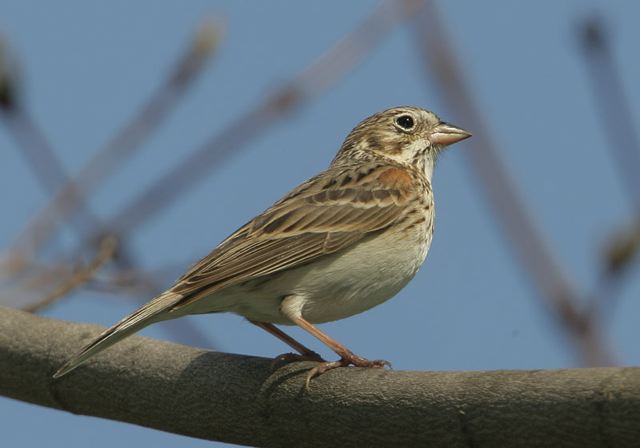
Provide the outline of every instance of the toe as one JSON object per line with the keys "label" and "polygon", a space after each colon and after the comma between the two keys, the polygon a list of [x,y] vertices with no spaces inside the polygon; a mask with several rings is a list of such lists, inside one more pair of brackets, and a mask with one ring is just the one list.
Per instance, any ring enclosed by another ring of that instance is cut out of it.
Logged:
{"label": "toe", "polygon": [[305,388],[309,390],[310,381],[315,378],[325,373],[330,370],[341,367],[345,367],[351,365],[358,367],[371,368],[379,368],[390,367],[391,365],[387,360],[370,360],[351,354],[351,355],[342,357],[340,360],[332,362],[322,362],[308,372],[305,383]]}
{"label": "toe", "polygon": [[370,360],[354,355],[345,359],[349,361],[349,364],[353,365],[357,367],[372,368],[382,368],[386,366],[390,367],[392,364],[385,360]]}
{"label": "toe", "polygon": [[310,370],[307,375],[305,383],[305,388],[309,389],[310,382],[313,378],[317,377],[330,370],[340,367],[346,366],[345,362],[341,359],[342,360],[331,362],[323,362],[318,365]]}

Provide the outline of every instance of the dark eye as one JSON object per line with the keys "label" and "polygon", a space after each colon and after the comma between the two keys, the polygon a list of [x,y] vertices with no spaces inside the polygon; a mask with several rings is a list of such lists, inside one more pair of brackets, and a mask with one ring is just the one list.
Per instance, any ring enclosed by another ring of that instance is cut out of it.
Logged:
{"label": "dark eye", "polygon": [[413,128],[415,123],[414,124],[414,119],[409,115],[402,115],[398,117],[397,117],[395,121],[398,126],[406,130],[409,130]]}

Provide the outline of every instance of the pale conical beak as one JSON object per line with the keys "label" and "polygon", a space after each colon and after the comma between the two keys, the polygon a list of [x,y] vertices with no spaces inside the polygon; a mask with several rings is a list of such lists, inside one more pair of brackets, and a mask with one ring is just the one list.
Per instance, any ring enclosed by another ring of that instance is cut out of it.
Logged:
{"label": "pale conical beak", "polygon": [[444,146],[453,144],[470,137],[472,134],[465,130],[445,122],[440,122],[432,131],[428,138],[431,143],[435,144],[444,145]]}

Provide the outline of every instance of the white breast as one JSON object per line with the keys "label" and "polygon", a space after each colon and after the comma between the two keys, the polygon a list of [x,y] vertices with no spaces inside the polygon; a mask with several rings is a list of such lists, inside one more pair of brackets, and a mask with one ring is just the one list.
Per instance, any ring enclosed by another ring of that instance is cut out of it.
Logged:
{"label": "white breast", "polygon": [[303,301],[302,316],[313,324],[341,319],[362,312],[391,298],[411,280],[425,259],[431,240],[431,231],[425,232],[415,232],[411,238],[391,232],[367,238],[347,250],[320,259],[314,262],[269,278],[260,278],[250,283],[226,289],[194,303],[186,313],[201,313],[227,311],[234,312],[252,320],[283,324],[291,324],[280,312],[280,304],[284,297],[295,295]]}
{"label": "white breast", "polygon": [[416,238],[412,241],[400,240],[393,234],[379,236],[361,243],[345,253],[309,267],[298,287],[301,296],[306,298],[302,316],[311,322],[318,323],[341,319],[364,311],[382,303],[395,295],[412,279],[425,259],[430,241],[423,238]]}
{"label": "white breast", "polygon": [[313,324],[337,320],[357,314],[382,303],[397,294],[414,276],[426,257],[431,241],[431,222],[427,222],[423,227],[415,228],[408,234],[390,231],[363,239],[347,250],[323,257],[309,264],[268,277],[259,278],[246,284],[229,288],[197,301],[188,309],[183,310],[185,314],[231,311],[252,320],[282,324],[292,324],[280,311],[281,302],[285,297],[296,295],[302,302],[302,316]]}

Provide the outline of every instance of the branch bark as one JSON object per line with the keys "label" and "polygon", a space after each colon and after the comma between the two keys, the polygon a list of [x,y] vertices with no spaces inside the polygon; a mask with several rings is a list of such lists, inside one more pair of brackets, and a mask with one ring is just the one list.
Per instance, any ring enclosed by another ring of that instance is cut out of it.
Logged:
{"label": "branch bark", "polygon": [[304,390],[305,373],[312,363],[279,363],[269,359],[212,352],[136,336],[127,339],[63,379],[54,382],[50,375],[77,347],[102,330],[96,326],[52,320],[11,309],[0,307],[0,394],[11,398],[76,413],[123,421],[188,436],[255,446],[311,447],[333,445],[341,446],[520,447],[548,446],[565,447],[633,447],[640,441],[640,368],[598,368],[553,370],[468,372],[413,372],[342,368],[312,380],[310,390]]}

